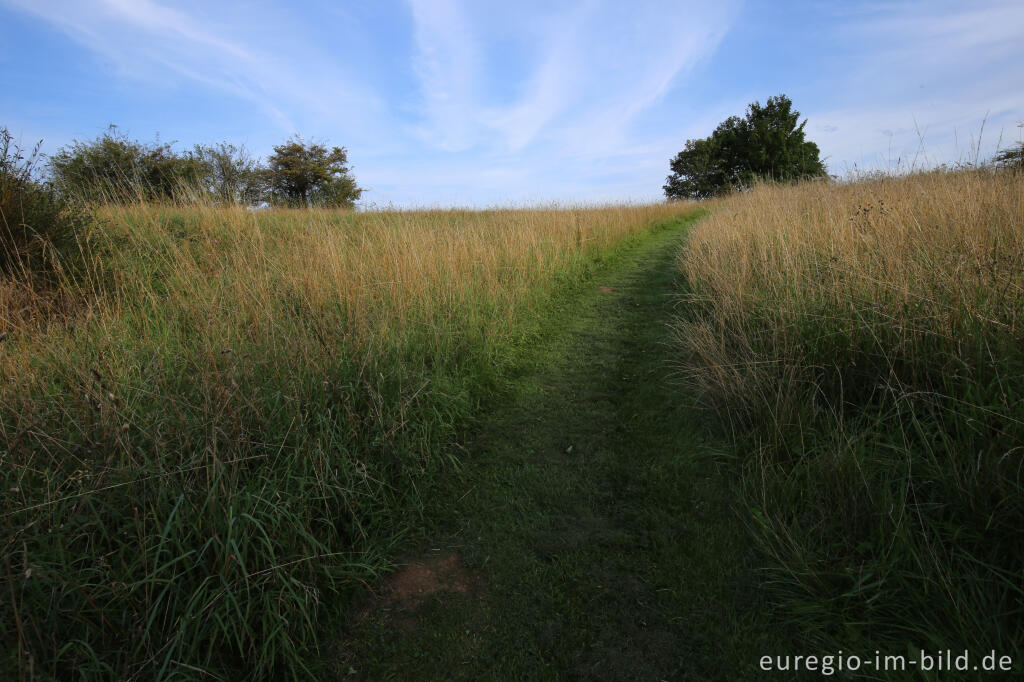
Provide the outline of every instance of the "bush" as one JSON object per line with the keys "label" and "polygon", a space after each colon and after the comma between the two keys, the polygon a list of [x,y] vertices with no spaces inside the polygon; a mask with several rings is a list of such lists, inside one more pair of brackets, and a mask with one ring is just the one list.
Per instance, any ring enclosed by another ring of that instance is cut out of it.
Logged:
{"label": "bush", "polygon": [[1015,147],[998,152],[993,161],[999,166],[1010,169],[1024,169],[1024,143],[1020,143]]}
{"label": "bush", "polygon": [[252,205],[260,202],[265,192],[265,180],[260,164],[248,154],[244,147],[239,147],[225,142],[215,145],[196,145],[191,156],[201,164],[202,177],[200,181],[202,190],[218,203]]}
{"label": "bush", "polygon": [[349,167],[345,148],[306,143],[297,137],[277,147],[265,165],[250,156],[245,149],[225,142],[214,145],[198,145],[182,155],[175,152],[171,143],[144,143],[130,139],[112,126],[104,134],[89,142],[76,141],[60,150],[50,161],[49,168],[54,186],[65,196],[92,202],[131,203],[141,201],[208,201],[220,204],[258,204],[265,201],[284,206],[352,208],[364,190],[358,187]]}
{"label": "bush", "polygon": [[50,160],[50,168],[53,180],[63,193],[83,200],[125,202],[144,200],[172,199],[192,193],[199,187],[208,170],[202,159],[193,154],[179,155],[174,152],[171,143],[141,143],[118,132],[115,126],[110,126],[107,132],[90,142],[75,141],[72,145],[64,147]]}
{"label": "bush", "polygon": [[39,144],[27,156],[6,128],[0,128],[0,273],[7,274],[54,269],[61,261],[62,257],[75,252],[78,233],[89,219],[81,208],[73,206],[66,198],[56,193],[52,186],[38,181],[32,174],[40,159]]}

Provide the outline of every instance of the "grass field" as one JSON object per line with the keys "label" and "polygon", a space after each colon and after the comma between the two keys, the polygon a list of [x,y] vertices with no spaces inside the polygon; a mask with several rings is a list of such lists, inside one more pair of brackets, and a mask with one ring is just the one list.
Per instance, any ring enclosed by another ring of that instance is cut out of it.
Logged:
{"label": "grass field", "polygon": [[83,242],[88,260],[54,288],[18,278],[0,282],[0,323],[3,329],[0,396],[3,555],[0,621],[6,670],[14,677],[189,678],[208,672],[273,678],[307,674],[323,604],[386,569],[394,543],[416,523],[423,479],[455,470],[452,444],[469,416],[492,398],[513,356],[527,345],[550,300],[571,291],[604,259],[652,225],[693,211],[685,206],[661,205],[576,209],[351,213],[139,205],[93,208],[98,222]]}
{"label": "grass field", "polygon": [[679,279],[673,256],[695,220],[683,220],[636,243],[583,290],[545,318],[545,330],[500,403],[485,412],[467,439],[460,475],[433,478],[422,523],[411,536],[392,576],[364,591],[324,652],[334,660],[338,680],[755,680],[759,653],[781,650],[780,637],[762,606],[755,553],[733,509],[730,468],[718,441],[708,438],[701,416],[674,386],[669,322]]}
{"label": "grass field", "polygon": [[687,286],[675,327],[681,371],[735,444],[741,475],[740,503],[764,557],[766,590],[785,622],[801,631],[807,643],[828,651],[895,652],[945,649],[1004,652],[1021,665],[1024,595],[1024,175],[974,169],[838,183],[766,186],[713,203],[678,258]]}
{"label": "grass field", "polygon": [[21,275],[0,280],[0,543],[0,675],[16,679],[227,679],[350,678],[758,679],[758,655],[967,650],[1024,659],[1024,208],[1024,177],[1018,172],[969,169],[842,182],[769,185],[700,204],[467,211],[331,212],[162,205],[96,206],[76,264],[40,280]]}

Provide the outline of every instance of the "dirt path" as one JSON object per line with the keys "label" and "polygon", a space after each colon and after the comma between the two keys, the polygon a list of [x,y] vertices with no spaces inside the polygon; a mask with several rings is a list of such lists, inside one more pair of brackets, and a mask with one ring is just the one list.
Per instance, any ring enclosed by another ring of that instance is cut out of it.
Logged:
{"label": "dirt path", "polygon": [[701,431],[699,417],[671,383],[673,354],[666,326],[678,288],[673,256],[686,229],[681,225],[649,236],[593,282],[588,291],[552,315],[549,333],[516,382],[510,398],[483,421],[461,456],[464,470],[443,488],[428,491],[427,499],[436,501],[424,522],[427,542],[365,600],[335,650],[338,679],[495,680],[530,679],[742,679],[756,676],[751,667],[768,646],[745,536],[730,508],[727,484]]}

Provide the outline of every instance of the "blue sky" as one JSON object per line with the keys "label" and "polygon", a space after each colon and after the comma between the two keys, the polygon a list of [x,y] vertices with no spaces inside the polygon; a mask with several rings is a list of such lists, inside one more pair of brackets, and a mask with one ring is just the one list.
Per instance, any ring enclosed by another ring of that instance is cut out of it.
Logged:
{"label": "blue sky", "polygon": [[743,112],[749,102],[785,92],[808,120],[807,135],[820,146],[832,173],[983,158],[1022,139],[1024,110],[1024,3],[1019,0],[845,2],[602,0],[492,2],[484,0],[245,0],[0,0],[0,123],[27,144],[43,138],[50,153],[73,139],[93,139],[111,123],[140,140],[178,140],[181,150],[199,142],[231,141],[263,156],[294,133],[346,147],[368,205],[431,206],[658,200],[671,158],[689,138],[707,136],[722,119]]}

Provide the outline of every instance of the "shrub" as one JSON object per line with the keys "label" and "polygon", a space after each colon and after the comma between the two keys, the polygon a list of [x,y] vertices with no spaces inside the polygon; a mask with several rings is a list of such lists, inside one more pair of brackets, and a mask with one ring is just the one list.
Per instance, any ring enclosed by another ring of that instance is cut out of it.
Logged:
{"label": "shrub", "polygon": [[144,143],[130,139],[117,131],[116,126],[110,126],[107,132],[90,142],[75,141],[69,146],[63,147],[49,162],[54,183],[64,193],[84,200],[122,203],[140,200],[172,199],[195,190],[207,174],[207,169],[202,159],[192,154],[180,155],[173,152],[172,143]]}
{"label": "shrub", "polygon": [[66,198],[56,193],[52,186],[38,181],[33,172],[41,157],[38,144],[27,156],[6,128],[0,128],[0,273],[10,274],[54,268],[61,260],[60,255],[67,255],[75,251],[76,237],[88,218],[81,208],[73,206]]}
{"label": "shrub", "polygon": [[1012,169],[1024,169],[1024,143],[1020,143],[1015,147],[1004,150],[997,154],[994,159],[995,163],[999,166]]}
{"label": "shrub", "polygon": [[196,145],[191,156],[201,164],[201,187],[216,203],[252,205],[261,201],[265,192],[265,179],[258,161],[252,158],[244,148],[224,142],[216,145]]}

